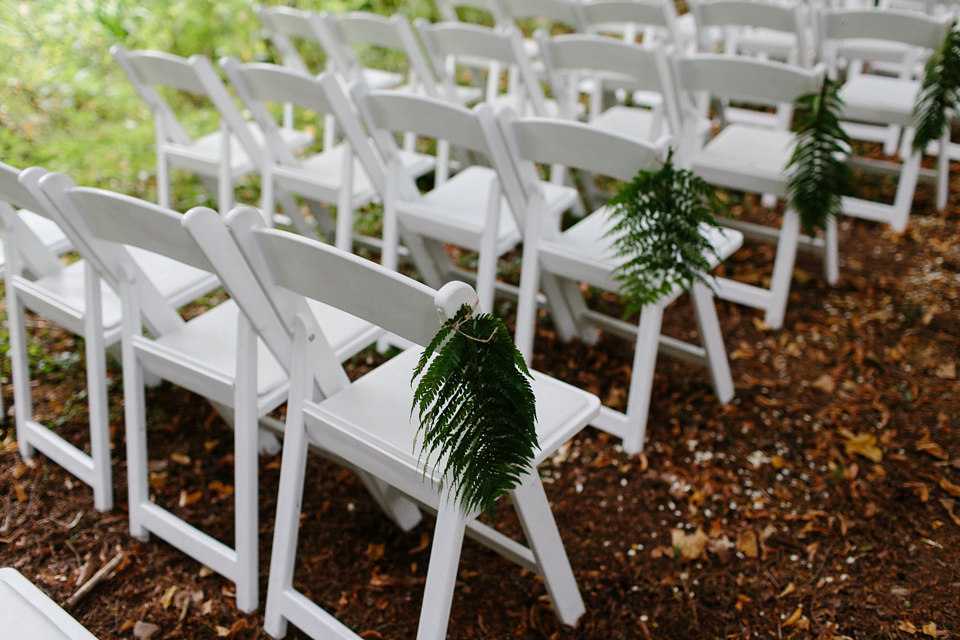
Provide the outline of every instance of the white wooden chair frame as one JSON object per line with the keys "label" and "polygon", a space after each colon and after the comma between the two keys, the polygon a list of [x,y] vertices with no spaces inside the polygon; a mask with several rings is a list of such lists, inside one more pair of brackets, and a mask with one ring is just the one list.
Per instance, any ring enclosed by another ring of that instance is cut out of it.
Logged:
{"label": "white wooden chair frame", "polygon": [[[564,338],[572,337],[566,327],[576,327],[581,337],[589,343],[595,342],[598,328],[635,341],[634,359],[626,413],[603,406],[593,425],[623,439],[624,451],[633,454],[643,449],[657,353],[662,351],[707,367],[719,402],[728,402],[735,393],[712,292],[708,286],[695,282],[690,289],[700,335],[701,346],[661,335],[663,310],[686,291],[680,287],[641,310],[638,326],[589,309],[580,290],[580,282],[616,293],[620,286],[611,275],[618,261],[609,254],[610,240],[605,237],[609,224],[605,207],[591,214],[566,231],[561,231],[559,217],[544,215],[542,192],[538,189],[534,162],[561,164],[630,182],[641,168],[654,169],[666,155],[666,138],[659,146],[603,131],[578,123],[536,118],[518,119],[512,111],[503,110],[498,118],[507,146],[528,195],[524,250],[524,265],[517,319],[517,346],[528,360],[532,353],[537,311],[537,292],[541,282],[552,309],[559,334]],[[708,257],[714,267],[742,244],[742,234],[732,230],[711,230],[706,232],[718,255]]]}
{"label": "white wooden chair frame", "polygon": [[[131,51],[115,44],[110,51],[154,115],[157,170],[158,203],[164,208],[170,208],[170,166],[177,166],[197,174],[216,198],[219,210],[224,213],[232,207],[234,198],[234,183],[241,175],[261,171],[260,157],[263,153],[263,134],[255,123],[245,120],[208,59],[200,54],[186,59],[167,53],[152,51]],[[157,90],[156,86],[170,87],[207,98],[211,101],[221,117],[219,130],[193,140],[177,119],[172,108]],[[312,141],[312,135],[289,127],[282,132],[285,145],[298,150]],[[292,201],[286,196],[282,203],[288,208]]]}
{"label": "white wooden chair frame", "polygon": [[[437,522],[417,638],[445,638],[462,539],[467,532],[525,567],[541,574],[561,621],[572,625],[585,610],[537,473],[533,473],[510,495],[530,544],[530,549],[475,521],[476,513],[464,514],[450,494],[436,490],[443,482],[435,467],[422,472],[412,443],[417,429],[410,416],[411,368],[419,356],[420,348],[408,350],[352,384],[328,356],[330,345],[311,316],[291,309],[287,317],[295,323],[291,387],[264,629],[273,637],[282,637],[290,621],[315,638],[356,638],[356,634],[294,589],[293,578],[308,444],[318,445],[437,511]],[[260,283],[320,301],[370,320],[416,345],[426,344],[449,316],[463,304],[477,305],[477,295],[467,284],[449,283],[439,292],[383,267],[303,237],[264,227],[259,217],[250,208],[238,207],[226,220],[238,247],[255,269]],[[534,393],[551,393],[552,401],[539,404],[540,449],[535,462],[541,461],[589,421],[599,408],[597,398],[539,374],[535,374]],[[315,386],[319,384],[322,399],[317,400]],[[369,392],[376,401],[363,400]]]}
{"label": "white wooden chair frame", "polygon": [[[32,281],[8,269],[6,285],[16,421],[20,456],[29,459],[37,449],[94,489],[94,507],[102,511],[112,509],[113,497],[106,372],[106,349],[117,345],[121,338],[120,301],[116,292],[120,284],[115,281],[101,282],[96,273],[119,260],[117,253],[99,245],[90,236],[75,228],[40,188],[39,183],[49,172],[35,167],[22,171],[19,178],[35,206],[59,225],[83,259],[65,267],[58,265]],[[91,447],[88,455],[35,419],[31,391],[31,381],[24,320],[26,308],[53,320],[65,329],[84,338]],[[187,267],[179,268],[174,262],[140,251],[132,259],[147,292],[141,302],[147,326],[152,332],[177,321],[166,310],[186,303],[216,287],[219,281],[212,275]]]}
{"label": "white wooden chair frame", "polygon": [[[838,92],[844,103],[842,117],[851,136],[858,139],[864,131],[863,125],[893,125],[895,134],[903,133],[899,146],[902,163],[893,163],[852,156],[851,162],[868,170],[884,174],[899,174],[894,202],[890,204],[849,196],[844,197],[843,208],[845,214],[889,224],[894,231],[901,232],[906,228],[918,181],[921,177],[936,180],[936,205],[939,211],[946,207],[948,191],[949,169],[950,127],[946,128],[939,141],[938,163],[934,170],[921,170],[922,153],[913,151],[912,144],[916,125],[913,114],[913,106],[920,88],[920,80],[908,76],[895,78],[864,74],[858,74],[847,79]],[[831,76],[836,77],[839,56],[852,53],[846,43],[868,42],[905,45],[915,54],[921,50],[923,58],[939,46],[950,28],[949,17],[935,18],[917,12],[869,9],[865,10],[834,10],[821,12],[820,32],[823,39],[821,57],[829,63]],[[867,61],[875,54],[872,46],[859,46],[859,56]],[[907,63],[904,68],[907,74],[916,65]]]}
{"label": "white wooden chair frame", "polygon": [[[704,142],[699,113],[709,97],[736,99],[748,103],[774,105],[780,102],[792,103],[797,96],[818,90],[824,74],[824,68],[804,69],[771,61],[720,54],[696,54],[675,59],[681,106],[684,111],[684,136],[681,142],[681,161],[710,184],[724,188],[785,198],[787,179],[785,169],[793,150],[795,134],[748,123],[731,123],[713,139]],[[783,325],[797,249],[801,247],[824,254],[826,279],[832,285],[839,277],[836,219],[829,219],[823,238],[801,237],[799,216],[788,206],[779,230],[730,218],[720,218],[722,224],[748,235],[776,242],[776,250],[769,289],[723,277],[716,278],[717,297],[766,311],[764,321],[773,329]]]}
{"label": "white wooden chair frame", "polygon": [[4,621],[4,637],[15,638],[29,638],[45,640],[97,640],[92,634],[48,597],[38,588],[13,568],[0,568],[0,616]]}

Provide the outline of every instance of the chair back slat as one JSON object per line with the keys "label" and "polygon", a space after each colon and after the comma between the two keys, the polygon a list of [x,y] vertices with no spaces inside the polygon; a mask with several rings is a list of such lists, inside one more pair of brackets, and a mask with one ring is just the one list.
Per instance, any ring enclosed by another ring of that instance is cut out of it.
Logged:
{"label": "chair back slat", "polygon": [[760,105],[774,105],[793,102],[797,97],[817,90],[824,76],[824,69],[821,65],[813,69],[805,69],[790,65],[744,57],[715,54],[697,54],[677,59],[676,63],[679,88],[683,91],[696,92],[706,92],[717,98],[731,98]]}
{"label": "chair back slat", "polygon": [[[279,286],[291,293],[319,301],[366,320],[416,344],[427,345],[440,328],[443,320],[437,311],[435,301],[436,292],[429,287],[370,261],[305,237],[265,227],[256,212],[239,206],[227,216],[227,225],[248,261],[252,263],[262,285],[268,290]],[[285,311],[292,320],[296,309],[291,307]]]}

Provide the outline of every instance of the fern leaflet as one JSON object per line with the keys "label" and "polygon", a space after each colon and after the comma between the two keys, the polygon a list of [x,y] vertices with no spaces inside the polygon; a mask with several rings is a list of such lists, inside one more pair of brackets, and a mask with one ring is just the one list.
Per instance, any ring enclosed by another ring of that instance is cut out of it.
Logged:
{"label": "fern leaflet", "polygon": [[631,182],[624,185],[608,205],[613,225],[606,235],[611,238],[614,255],[621,261],[612,275],[620,284],[620,294],[627,304],[624,318],[668,294],[677,286],[686,287],[695,281],[707,282],[706,275],[710,269],[709,255],[716,255],[715,249],[703,232],[705,227],[717,226],[713,211],[717,206],[716,196],[707,183],[687,170],[677,168],[672,164],[672,152],[658,172],[641,170]]}
{"label": "fern leaflet", "polygon": [[960,102],[960,35],[954,23],[941,45],[928,60],[920,90],[913,111],[917,127],[912,147],[914,151],[924,151],[931,142],[938,140],[949,123],[949,114],[955,110]]}
{"label": "fern leaflet", "polygon": [[469,305],[463,305],[456,315],[447,322],[425,349],[413,374],[412,384],[416,383],[411,414],[416,411],[420,420],[418,439],[422,437],[420,455],[425,467],[432,460],[442,462],[444,475],[452,484],[453,493],[466,513],[479,507],[491,515],[496,499],[520,484],[525,473],[532,469],[532,461],[539,446],[535,427],[536,417],[535,399],[529,380],[531,376],[502,321],[488,314],[474,314]]}

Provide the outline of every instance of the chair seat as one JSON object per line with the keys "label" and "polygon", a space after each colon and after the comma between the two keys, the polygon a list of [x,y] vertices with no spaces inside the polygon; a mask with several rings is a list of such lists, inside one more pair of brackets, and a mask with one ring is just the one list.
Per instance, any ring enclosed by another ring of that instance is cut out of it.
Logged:
{"label": "chair seat", "polygon": [[[580,281],[611,291],[617,291],[620,285],[612,276],[612,271],[625,260],[616,257],[612,248],[613,238],[606,236],[612,226],[609,209],[602,208],[577,223],[552,240],[543,240],[540,244],[540,258],[545,270],[573,280]],[[730,256],[743,244],[743,234],[731,229],[702,226],[701,231],[709,240],[717,255],[707,254],[711,269]]]}
{"label": "chair seat", "polygon": [[[487,214],[487,197],[491,184],[496,177],[496,172],[486,167],[471,166],[455,175],[447,181],[426,194],[416,202],[402,202],[398,204],[398,212],[401,222],[412,231],[478,251],[480,239],[485,227]],[[521,241],[521,234],[505,199],[501,197],[497,248],[504,250]]]}
{"label": "chair seat", "polygon": [[219,279],[211,273],[158,254],[128,245],[127,249],[144,273],[148,275],[160,294],[174,307],[180,307],[219,286]]}
{"label": "chair seat", "polygon": [[920,82],[880,76],[861,74],[850,79],[839,88],[839,96],[843,103],[842,114],[843,119],[890,124],[909,125],[913,123],[913,108],[920,90]]}
{"label": "chair seat", "polygon": [[785,197],[786,179],[784,171],[793,153],[795,138],[791,132],[761,128],[744,124],[730,124],[692,157],[691,170],[710,184],[743,191],[774,194],[780,197]]}
{"label": "chair seat", "polygon": [[661,133],[659,124],[663,119],[649,109],[621,106],[617,105],[610,108],[597,115],[589,124],[601,130],[629,137],[645,142],[650,142]]}
{"label": "chair seat", "polygon": [[3,623],[2,637],[14,639],[47,640],[95,640],[94,636],[88,632],[37,588],[12,568],[0,569],[0,619]]}
{"label": "chair seat", "polygon": [[[172,162],[195,172],[212,177],[217,177],[221,154],[222,132],[218,131],[197,138],[190,146],[167,143],[168,152]],[[231,176],[236,177],[257,169],[257,164],[250,158],[236,136],[231,135],[230,153],[231,165],[230,170]],[[290,148],[299,149],[310,143],[313,139],[312,135],[304,131],[293,129],[279,128],[280,135]],[[266,143],[262,131],[254,122],[247,122],[247,129],[259,146],[264,149]]]}
{"label": "chair seat", "polygon": [[[433,475],[421,476],[418,464],[417,434],[418,426],[416,415],[410,415],[414,390],[410,383],[413,371],[422,353],[421,348],[412,348],[373,370],[342,391],[316,405],[306,404],[304,413],[315,420],[306,420],[313,442],[326,442],[330,437],[323,433],[324,429],[333,429],[368,446],[375,447],[414,471],[411,477],[428,483],[441,480],[434,469]],[[561,444],[577,433],[599,408],[599,400],[593,395],[534,371],[531,385],[538,400],[536,425],[539,443],[534,463],[538,464]]]}
{"label": "chair seat", "polygon": [[[278,186],[307,197],[312,197],[325,202],[336,202],[342,180],[344,145],[336,145],[330,149],[303,159],[299,166],[277,166],[271,169]],[[352,199],[356,206],[372,201],[376,193],[359,160],[353,157],[353,174]]]}
{"label": "chair seat", "polygon": [[[40,300],[35,300],[26,292],[27,297],[31,299],[28,305],[34,311],[48,317],[64,328],[77,335],[85,335],[82,318],[86,313],[85,289],[85,262],[81,259],[66,266],[58,272],[41,277],[32,284],[44,295]],[[121,302],[119,296],[105,283],[101,281],[101,293],[103,313],[102,320],[108,346],[120,342]],[[61,310],[62,305],[75,310],[76,317],[70,317]],[[58,303],[55,307],[42,304],[44,298],[56,299]],[[29,291],[33,289],[31,285],[26,285]]]}
{"label": "chair seat", "polygon": [[330,344],[337,358],[343,360],[355,354],[359,349],[372,343],[383,331],[368,322],[341,310],[312,299],[307,299],[307,303],[317,320],[326,338]]}
{"label": "chair seat", "polygon": [[364,67],[361,72],[364,80],[369,87],[374,90],[381,89],[388,89],[396,87],[402,84],[405,79],[403,75],[398,73],[372,68]]}
{"label": "chair seat", "polygon": [[[168,332],[154,341],[157,345],[178,353],[227,379],[232,379],[236,376],[237,358],[237,324],[239,309],[234,301],[230,299],[195,317],[182,326]],[[288,379],[285,371],[259,338],[257,344],[257,394],[262,397],[286,384]],[[197,369],[194,365],[190,365],[191,370]],[[165,379],[169,372],[163,371]],[[174,379],[179,385],[184,382]],[[144,365],[149,364],[150,360],[145,360]]]}
{"label": "chair seat", "polygon": [[[21,208],[18,213],[22,219],[36,236],[54,253],[61,254],[72,246],[66,236],[57,224],[45,217]],[[0,242],[0,275],[3,275],[6,259],[4,246]]]}

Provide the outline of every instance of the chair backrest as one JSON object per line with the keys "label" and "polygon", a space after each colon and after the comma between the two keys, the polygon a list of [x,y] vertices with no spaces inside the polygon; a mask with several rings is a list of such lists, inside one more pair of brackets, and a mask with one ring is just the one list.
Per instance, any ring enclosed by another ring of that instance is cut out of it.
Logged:
{"label": "chair backrest", "polygon": [[889,60],[889,48],[875,46],[875,42],[896,43],[931,51],[936,49],[943,41],[950,28],[951,22],[949,16],[933,17],[918,12],[881,9],[833,9],[820,12],[820,34],[822,41],[821,59],[830,62],[833,71],[838,57],[866,60]]}
{"label": "chair backrest", "polygon": [[[713,53],[713,43],[708,39],[709,28],[714,27],[728,28],[747,27],[761,28],[794,36],[796,51],[796,59],[791,61],[806,67],[809,63],[808,41],[805,32],[806,19],[803,5],[798,2],[774,2],[767,0],[692,0],[690,6],[697,28],[700,50],[706,53]],[[730,54],[739,53],[734,49],[735,31],[734,36],[724,47],[724,52]]]}
{"label": "chair backrest", "polygon": [[281,6],[269,6],[257,5],[255,9],[270,41],[280,54],[283,66],[310,73],[310,69],[297,49],[296,42],[303,42],[321,50],[326,57],[331,57],[331,52],[325,50],[321,34],[323,26],[316,12]]}
{"label": "chair backrest", "polygon": [[534,163],[547,165],[557,164],[608,176],[621,181],[631,181],[641,169],[649,170],[658,168],[665,157],[669,138],[664,138],[656,143],[649,143],[593,128],[587,124],[574,121],[542,118],[518,118],[510,108],[498,112],[498,123],[508,152],[522,179],[528,194],[540,190],[540,181]]}
{"label": "chair backrest", "polygon": [[169,253],[175,251],[156,244],[154,229],[142,220],[168,216],[179,218],[180,214],[166,208],[128,196],[104,190],[80,187],[69,177],[60,173],[51,173],[38,168],[32,168],[22,173],[21,180],[53,216],[71,240],[77,250],[107,284],[116,291],[121,291],[124,274],[137,280],[138,302],[144,326],[155,335],[161,335],[182,325],[183,320],[177,311],[164,297],[130,254],[126,245],[134,246],[170,257],[207,272],[213,271],[205,260]]}
{"label": "chair backrest", "polygon": [[504,14],[512,21],[532,19],[545,19],[552,23],[562,25],[575,32],[587,32],[587,22],[579,0],[499,0]]}
{"label": "chair backrest", "polygon": [[156,51],[131,51],[119,45],[114,45],[110,50],[119,65],[124,71],[155,117],[159,139],[178,145],[191,145],[192,139],[176,117],[174,111],[158,91],[156,87],[169,87],[209,99],[218,112],[224,124],[237,138],[249,157],[256,158],[260,155],[260,147],[248,130],[245,120],[208,59],[198,54],[187,58]]}
{"label": "chair backrest", "polygon": [[[493,28],[456,22],[449,22],[434,24],[419,18],[415,24],[435,73],[447,86],[448,96],[453,97],[452,85],[456,81],[447,70],[447,60],[467,59],[480,60],[517,68],[524,94],[531,103],[535,114],[546,114],[546,98],[524,50],[520,33],[515,27]],[[488,78],[486,101],[495,100],[500,84],[498,78]]]}
{"label": "chair backrest", "polygon": [[[391,134],[410,131],[419,136],[446,141],[459,148],[481,154],[502,175],[500,187],[511,202],[519,196],[519,184],[514,180],[512,172],[500,170],[509,166],[509,160],[499,135],[491,106],[482,103],[471,109],[433,98],[387,91],[370,91],[358,83],[351,88],[358,109],[385,161],[395,167],[399,166],[399,148]],[[412,179],[408,175],[401,186],[401,197],[416,198],[419,193]],[[523,221],[520,217],[517,221],[522,226]],[[519,217],[523,213],[515,212]]]}
{"label": "chair backrest", "polygon": [[792,103],[797,97],[818,90],[826,69],[821,64],[813,69],[805,69],[792,65],[746,57],[717,54],[695,54],[677,58],[675,62],[681,107],[689,108],[689,93],[703,93],[715,98],[735,100],[757,105],[775,106],[780,103]]}
{"label": "chair backrest", "polygon": [[[619,89],[651,91],[661,94],[663,98],[663,106],[671,131],[677,133],[680,129],[680,116],[667,55],[660,44],[641,45],[624,42],[601,36],[582,34],[573,34],[550,37],[541,29],[535,35],[538,42],[550,85],[554,88],[554,95],[565,83],[570,90],[575,88],[571,82],[565,82],[557,73],[586,71],[595,73],[594,77],[605,86]],[[562,116],[572,119],[574,115],[568,100],[560,103],[569,111]]]}
{"label": "chair backrest", "polygon": [[508,19],[503,13],[499,0],[434,0],[442,21],[460,21],[460,17],[456,11],[460,8],[483,12],[489,15],[493,24],[498,25],[502,25],[507,24]]}
{"label": "chair backrest", "polygon": [[[332,73],[328,72],[315,77],[307,73],[268,63],[255,63],[243,64],[235,58],[225,57],[220,62],[231,83],[264,132],[268,145],[269,159],[288,166],[298,166],[299,162],[291,149],[284,143],[280,133],[280,126],[268,107],[269,103],[286,103],[324,115],[331,115],[352,142],[365,139],[360,123],[337,79]],[[354,154],[358,155],[365,168],[378,166],[371,147],[369,143],[353,147]],[[378,186],[377,180],[383,180],[374,168],[370,179]]]}
{"label": "chair backrest", "polygon": [[408,18],[403,13],[397,13],[390,17],[383,16],[369,12],[351,12],[340,14],[324,12],[320,14],[327,27],[325,33],[331,34],[337,37],[338,43],[330,43],[330,51],[336,50],[341,60],[337,60],[337,65],[343,68],[345,77],[351,82],[361,79],[362,65],[355,51],[359,46],[374,46],[400,53],[405,57],[409,68],[407,82],[422,90],[428,95],[439,97],[436,86],[437,80],[421,49]]}
{"label": "chair backrest", "polygon": [[[305,314],[306,298],[313,299],[365,320],[418,345],[426,346],[447,318],[452,317],[462,304],[476,305],[477,297],[472,288],[460,282],[448,284],[439,293],[427,286],[370,261],[302,236],[269,228],[255,209],[239,205],[225,217],[229,231],[267,297],[281,301],[278,311],[285,325],[296,327],[298,317],[311,331],[310,346],[322,352],[330,349],[311,314]],[[337,358],[325,357],[318,365],[315,376],[322,394],[331,394],[349,384]],[[208,214],[206,219],[215,224],[215,219]]]}
{"label": "chair backrest", "polygon": [[[636,36],[638,30],[643,29],[645,43],[648,34],[656,36],[659,31],[663,36],[657,39],[665,39],[676,46],[679,42],[676,29],[677,12],[673,0],[598,0],[582,3],[582,9],[588,28],[592,32],[603,32],[613,27],[624,30],[625,39],[632,41]],[[653,28],[649,33],[647,27]]]}
{"label": "chair backrest", "polygon": [[44,207],[19,181],[21,170],[0,161],[0,221],[10,242],[5,242],[4,262],[0,264],[0,269],[13,274],[19,274],[24,267],[36,278],[57,272],[63,267],[56,254],[49,250],[40,239],[21,218],[17,210],[22,209],[50,218]]}

